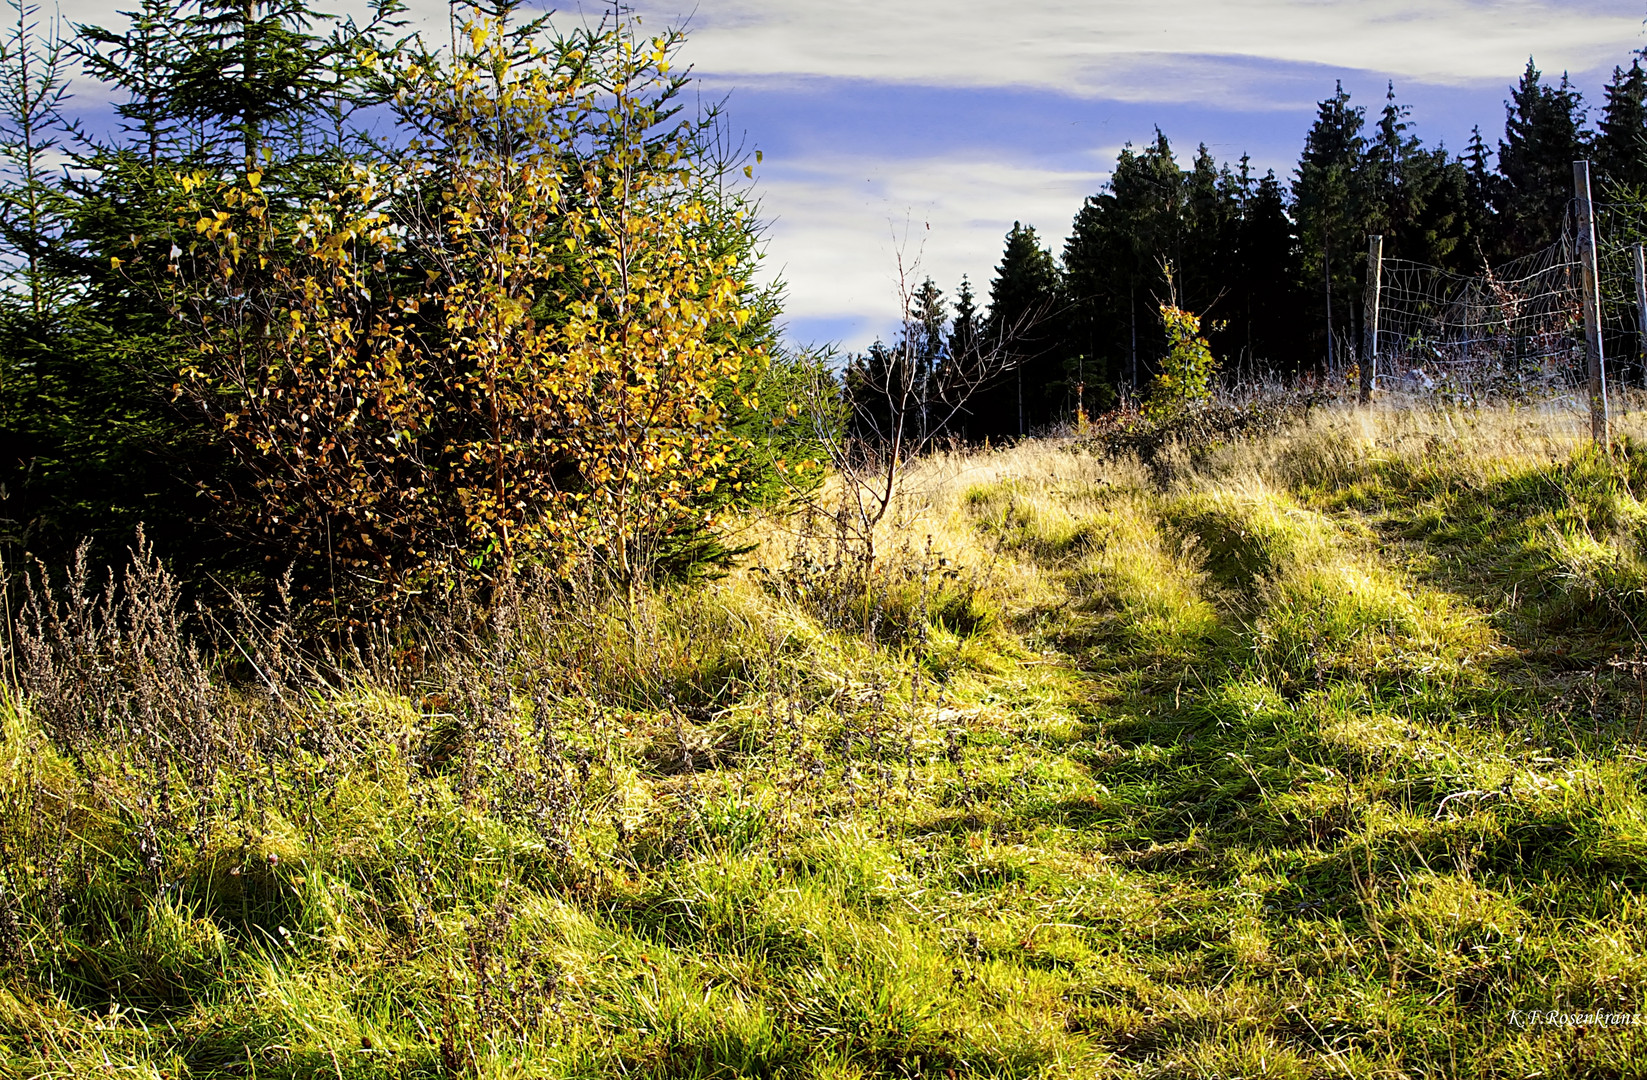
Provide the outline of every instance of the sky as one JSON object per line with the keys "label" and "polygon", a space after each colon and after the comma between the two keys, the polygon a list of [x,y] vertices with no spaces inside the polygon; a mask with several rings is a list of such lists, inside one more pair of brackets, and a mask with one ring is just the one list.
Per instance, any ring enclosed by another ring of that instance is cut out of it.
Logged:
{"label": "sky", "polygon": [[687,25],[685,56],[709,94],[729,94],[727,113],[764,157],[756,172],[769,234],[768,261],[788,285],[788,334],[794,342],[860,348],[897,325],[899,259],[952,294],[963,273],[984,294],[1012,222],[1029,222],[1057,253],[1083,198],[1100,190],[1122,145],[1148,143],[1159,125],[1187,165],[1199,142],[1230,163],[1249,153],[1257,170],[1290,174],[1317,106],[1340,79],[1355,101],[1376,114],[1391,80],[1425,141],[1462,149],[1478,123],[1491,144],[1502,135],[1505,100],[1531,55],[1553,77],[1566,70],[1594,104],[1613,69],[1646,43],[1640,0],[908,0],[697,0],[638,0],[644,21]]}
{"label": "sky", "polygon": [[[1596,112],[1612,69],[1644,45],[1645,0],[993,0],[631,0],[645,27],[684,26],[689,34],[680,60],[691,66],[705,101],[725,100],[731,124],[763,157],[754,174],[768,240],[765,273],[786,283],[786,337],[793,345],[861,349],[897,326],[900,271],[911,286],[928,274],[951,296],[964,273],[985,297],[1006,233],[1016,220],[1032,225],[1056,254],[1084,197],[1100,190],[1123,144],[1150,142],[1158,125],[1187,165],[1200,142],[1231,164],[1248,153],[1256,171],[1290,175],[1319,100],[1331,95],[1338,79],[1371,116],[1381,108],[1390,81],[1424,141],[1462,150],[1476,124],[1493,145],[1503,132],[1504,102],[1531,55],[1551,79],[1567,71]],[[119,25],[116,0],[63,0],[65,18]],[[436,0],[412,0],[415,23],[446,37],[447,7]],[[589,0],[563,0],[556,21],[598,17],[603,5]]]}

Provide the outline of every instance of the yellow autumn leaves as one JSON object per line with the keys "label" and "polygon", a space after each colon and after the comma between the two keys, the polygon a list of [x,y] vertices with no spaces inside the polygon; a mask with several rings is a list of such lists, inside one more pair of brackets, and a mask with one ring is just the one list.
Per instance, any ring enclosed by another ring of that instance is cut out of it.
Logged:
{"label": "yellow autumn leaves", "polygon": [[199,360],[188,376],[191,397],[221,418],[224,437],[253,479],[248,519],[284,534],[369,594],[391,597],[439,586],[461,572],[493,578],[528,560],[560,567],[590,559],[622,578],[643,574],[661,537],[711,526],[702,496],[724,482],[737,449],[716,401],[744,397],[768,358],[741,333],[750,319],[748,265],[714,236],[727,217],[715,214],[694,125],[672,116],[679,79],[666,74],[677,36],[637,44],[627,24],[549,41],[481,19],[467,28],[465,53],[454,58],[423,57],[396,89],[394,110],[420,136],[392,167],[352,166],[321,205],[282,209],[275,178],[254,172],[231,184],[178,178],[194,209],[187,271],[176,284],[175,309],[194,332]]}

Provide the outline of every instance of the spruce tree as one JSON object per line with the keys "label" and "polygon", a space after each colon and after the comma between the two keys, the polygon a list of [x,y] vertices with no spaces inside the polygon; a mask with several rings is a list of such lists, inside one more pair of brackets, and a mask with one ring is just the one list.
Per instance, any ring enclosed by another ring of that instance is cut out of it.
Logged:
{"label": "spruce tree", "polygon": [[[1158,129],[1153,143],[1142,151],[1124,147],[1106,189],[1086,199],[1076,216],[1064,249],[1065,317],[1063,325],[1066,382],[1082,381],[1090,388],[1106,383],[1117,392],[1145,385],[1166,345],[1156,308],[1175,296],[1180,304],[1208,318],[1208,335],[1220,355],[1253,356],[1249,315],[1258,283],[1247,270],[1248,216],[1255,208],[1255,181],[1247,158],[1238,172],[1217,163],[1204,145],[1187,171],[1177,167],[1168,139]],[[1290,235],[1290,224],[1281,208],[1282,231]],[[1069,368],[1067,357],[1082,357],[1076,368]],[[1174,277],[1170,287],[1165,274],[1169,266]]]}
{"label": "spruce tree", "polygon": [[0,419],[0,486],[4,491],[6,519],[2,524],[5,539],[25,542],[54,524],[50,504],[71,497],[75,462],[93,450],[96,433],[83,403],[91,393],[86,372],[66,354],[65,340],[76,322],[75,283],[52,258],[67,228],[71,208],[59,159],[80,141],[74,124],[67,118],[69,53],[55,19],[43,25],[36,5],[12,0],[10,25],[0,35],[0,253]]}
{"label": "spruce tree", "polygon": [[981,431],[970,434],[1021,436],[1050,419],[1050,406],[1045,400],[1047,385],[1057,379],[1058,364],[1053,352],[1058,339],[1051,322],[1057,313],[1060,288],[1058,269],[1050,252],[1043,247],[1033,227],[1016,222],[1006,236],[1002,258],[992,282],[986,332],[990,346],[1011,357],[1012,371],[1002,380],[1012,393],[989,392],[974,414]]}
{"label": "spruce tree", "polygon": [[967,275],[963,276],[957,289],[953,314],[944,352],[958,364],[976,360],[983,331],[981,317],[976,304],[976,298]]}
{"label": "spruce tree", "polygon": [[1605,89],[1605,103],[1594,145],[1596,163],[1605,179],[1615,185],[1636,190],[1647,190],[1647,76],[1639,55],[1634,57],[1628,70],[1615,67],[1612,80]]}
{"label": "spruce tree", "polygon": [[1409,163],[1419,152],[1418,139],[1408,134],[1410,107],[1397,103],[1392,81],[1387,86],[1386,102],[1366,148],[1361,168],[1366,195],[1361,224],[1367,231],[1385,234],[1387,246],[1397,226],[1413,217],[1414,192],[1408,181]]}
{"label": "spruce tree", "polygon": [[991,360],[983,320],[969,278],[964,274],[956,291],[952,314],[938,354],[937,366],[933,377],[942,412],[934,435],[954,435],[962,438],[980,437],[982,433],[975,416],[981,397],[973,390],[987,378],[987,368]]}
{"label": "spruce tree", "polygon": [[114,111],[134,149],[150,168],[158,168],[163,157],[178,157],[185,107],[178,98],[179,76],[189,61],[184,33],[188,23],[187,0],[143,0],[138,10],[118,12],[129,22],[123,32],[88,24],[78,24],[75,51],[84,71],[125,98],[114,102]]}
{"label": "spruce tree", "polygon": [[910,366],[915,411],[913,436],[917,439],[916,445],[924,446],[928,438],[934,434],[933,425],[942,421],[936,378],[942,359],[948,315],[943,293],[928,275],[912,295],[902,352],[902,361]]}
{"label": "spruce tree", "polygon": [[1464,160],[1452,157],[1443,146],[1414,154],[1408,163],[1406,183],[1413,194],[1410,217],[1401,224],[1395,256],[1446,268],[1462,273],[1478,272],[1469,169]]}
{"label": "spruce tree", "polygon": [[896,384],[899,374],[898,350],[878,338],[864,352],[848,355],[842,375],[843,394],[852,405],[847,430],[852,437],[866,440],[877,445],[891,443],[899,416],[888,388]]}
{"label": "spruce tree", "polygon": [[1089,358],[1089,381],[1098,380],[1119,388],[1126,377],[1126,281],[1129,271],[1122,266],[1121,236],[1115,220],[1117,215],[1113,193],[1107,191],[1087,197],[1077,212],[1063,252],[1067,298],[1067,334],[1072,350]]}
{"label": "spruce tree", "polygon": [[1203,143],[1184,179],[1184,219],[1181,244],[1174,264],[1181,306],[1203,316],[1226,291],[1228,282],[1227,258],[1236,245],[1240,207],[1239,184],[1228,168],[1220,166]]}
{"label": "spruce tree", "polygon": [[1140,154],[1133,155],[1124,150],[1110,181],[1122,227],[1131,242],[1128,264],[1137,285],[1148,291],[1159,291],[1164,287],[1163,265],[1182,265],[1183,257],[1185,179],[1167,137],[1157,127],[1155,142]]}
{"label": "spruce tree", "polygon": [[947,307],[942,290],[938,288],[931,277],[927,275],[912,296],[910,332],[917,336],[916,346],[921,355],[934,362],[941,354],[944,342],[944,331],[948,320]]}
{"label": "spruce tree", "polygon": [[1250,290],[1250,320],[1247,345],[1249,359],[1272,370],[1297,373],[1312,360],[1307,350],[1307,329],[1297,315],[1301,303],[1298,288],[1301,272],[1300,251],[1294,224],[1288,213],[1285,190],[1272,170],[1259,180],[1243,217],[1240,268]]}
{"label": "spruce tree", "polygon": [[1481,134],[1480,126],[1472,128],[1470,144],[1461,162],[1466,174],[1466,210],[1468,230],[1471,241],[1465,260],[1473,259],[1477,262],[1486,255],[1500,249],[1500,227],[1494,207],[1501,201],[1497,190],[1503,180],[1489,164],[1492,153]]}
{"label": "spruce tree", "polygon": [[1465,164],[1453,158],[1444,147],[1426,148],[1412,129],[1410,107],[1398,104],[1392,82],[1387,90],[1386,103],[1368,145],[1362,170],[1366,203],[1360,227],[1365,234],[1382,234],[1384,255],[1454,268],[1458,256],[1469,252],[1467,240],[1472,234],[1469,207],[1469,176]]}
{"label": "spruce tree", "polygon": [[176,95],[184,113],[203,125],[205,137],[234,136],[249,169],[264,143],[277,135],[277,126],[301,140],[303,126],[321,96],[332,90],[341,46],[314,32],[318,16],[303,0],[197,0],[197,10],[185,25],[187,56],[177,75]]}
{"label": "spruce tree", "polygon": [[[34,117],[12,156],[19,181],[7,194],[6,244],[41,290],[41,321],[26,307],[8,306],[0,346],[0,443],[6,447],[0,473],[17,527],[11,531],[38,552],[67,548],[90,536],[101,558],[124,550],[138,521],[189,577],[207,568],[236,575],[245,555],[223,541],[200,486],[231,487],[219,432],[176,403],[174,389],[186,354],[155,278],[163,272],[180,208],[177,173],[244,169],[248,135],[271,152],[260,164],[271,180],[263,189],[295,205],[318,196],[335,173],[334,163],[313,167],[337,150],[316,145],[315,118],[342,95],[368,100],[357,50],[383,44],[387,23],[372,23],[367,32],[290,5],[204,6],[192,0],[142,0],[120,27],[78,26],[72,50],[82,70],[105,86],[120,130],[108,139],[67,138],[52,110],[62,87],[42,95],[43,49],[67,56],[65,44],[37,39],[7,55],[28,61],[29,78],[17,69],[4,76],[12,96],[34,101]],[[14,377],[19,370],[34,371],[52,407],[22,398],[30,382]],[[74,168],[41,167],[66,153]],[[56,131],[57,146],[41,141]]]}
{"label": "spruce tree", "polygon": [[1364,108],[1350,105],[1350,97],[1339,83],[1333,96],[1320,102],[1315,122],[1307,136],[1293,189],[1294,200],[1305,261],[1306,294],[1314,296],[1318,319],[1312,320],[1321,330],[1319,354],[1325,357],[1330,367],[1342,361],[1337,345],[1350,329],[1350,298],[1355,292],[1357,262],[1368,209],[1362,166],[1366,148]]}
{"label": "spruce tree", "polygon": [[1497,210],[1503,231],[1503,255],[1522,255],[1547,246],[1561,234],[1573,192],[1572,162],[1588,155],[1590,138],[1585,128],[1586,111],[1581,96],[1564,74],[1558,86],[1544,85],[1541,74],[1531,58],[1506,107],[1505,139],[1499,145],[1498,167],[1504,183],[1499,186]]}
{"label": "spruce tree", "polygon": [[1108,223],[1117,242],[1113,244],[1117,275],[1116,292],[1125,291],[1122,327],[1126,338],[1123,382],[1136,394],[1152,375],[1151,358],[1160,354],[1163,341],[1155,314],[1157,303],[1166,297],[1165,267],[1182,264],[1184,178],[1166,136],[1157,127],[1155,142],[1140,154],[1124,147],[1109,185],[1112,198]]}

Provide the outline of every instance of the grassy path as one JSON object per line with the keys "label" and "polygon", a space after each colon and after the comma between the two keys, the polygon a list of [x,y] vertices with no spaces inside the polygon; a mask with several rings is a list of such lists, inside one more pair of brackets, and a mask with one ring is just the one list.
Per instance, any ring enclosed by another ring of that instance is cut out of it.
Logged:
{"label": "grassy path", "polygon": [[[1083,755],[1104,795],[1085,821],[1151,906],[1110,936],[1078,1026],[1118,1054],[1111,1064],[1205,1075],[1637,1075],[1647,1054],[1639,1029],[1619,1022],[1547,1026],[1548,1013],[1635,1012],[1642,959],[1638,893],[1644,838],[1639,714],[1612,658],[1629,646],[1639,592],[1619,587],[1627,559],[1606,531],[1638,511],[1624,467],[1582,453],[1473,487],[1429,463],[1393,462],[1356,477],[1361,486],[1298,484],[1299,491],[1273,490],[1253,476],[1244,485],[1094,495],[1069,527],[1069,507],[1004,487],[976,498],[1020,550],[1038,553],[1078,600],[1051,633],[1091,681],[1094,747]],[[1612,557],[1613,579],[1584,579],[1562,563],[1585,541]]]}

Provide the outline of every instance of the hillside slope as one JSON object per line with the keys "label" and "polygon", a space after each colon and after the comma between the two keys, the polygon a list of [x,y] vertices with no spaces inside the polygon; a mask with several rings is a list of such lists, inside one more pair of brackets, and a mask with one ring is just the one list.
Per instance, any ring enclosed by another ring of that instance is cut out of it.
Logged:
{"label": "hillside slope", "polygon": [[1611,458],[1583,445],[1579,417],[1553,411],[1326,411],[1263,440],[1168,450],[1151,467],[1069,440],[925,460],[908,475],[874,574],[861,578],[824,517],[750,523],[755,564],[717,583],[659,591],[623,605],[539,594],[483,626],[457,618],[423,659],[389,648],[316,669],[297,662],[272,630],[243,634],[234,672],[181,652],[150,570],[116,635],[63,607],[58,625],[22,640],[28,694],[10,696],[0,759],[0,1073],[11,1075],[252,1076],[1634,1076],[1647,1074],[1647,1033],[1632,1023],[1647,982],[1647,790],[1647,448],[1628,439]]}

